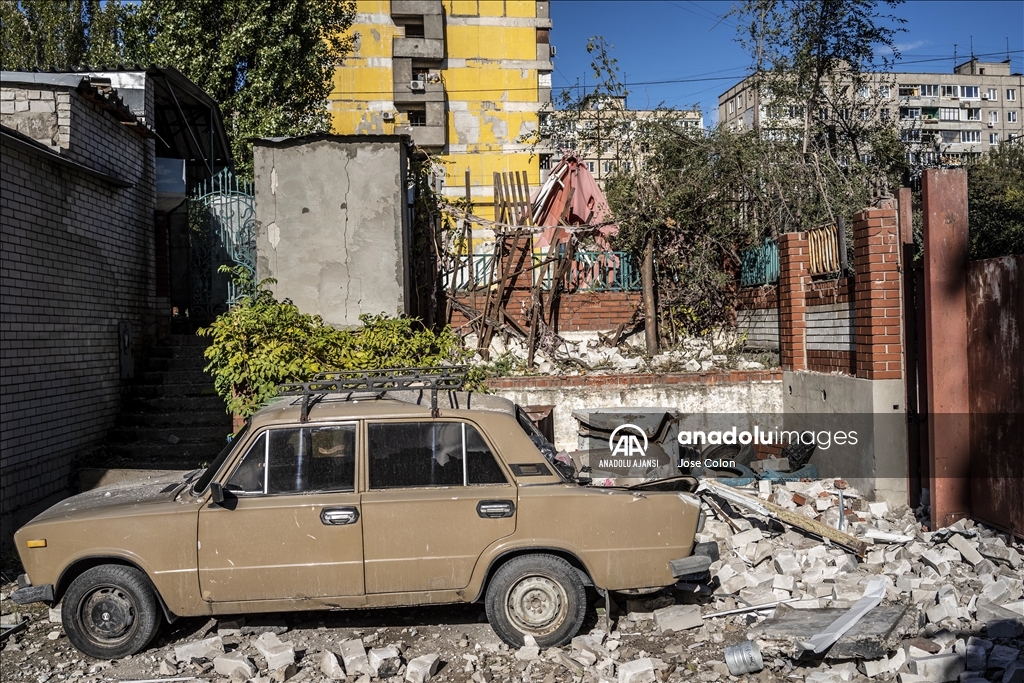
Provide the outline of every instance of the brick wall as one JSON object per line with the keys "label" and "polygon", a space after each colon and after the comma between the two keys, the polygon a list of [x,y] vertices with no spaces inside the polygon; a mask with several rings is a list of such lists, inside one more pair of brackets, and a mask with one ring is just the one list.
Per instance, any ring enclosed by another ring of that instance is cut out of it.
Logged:
{"label": "brick wall", "polygon": [[[3,285],[0,302],[0,414],[4,429],[0,438],[0,503],[5,525],[23,522],[18,511],[64,493],[74,458],[101,442],[114,423],[120,401],[118,321],[130,321],[137,351],[145,345],[154,318],[153,217],[155,205],[154,146],[73,89],[3,88],[3,124],[39,140],[38,132],[56,131],[42,142],[69,160],[134,184],[125,189],[89,173],[57,162],[48,152],[4,141],[0,162],[0,266]],[[26,123],[26,114],[37,114]]]}
{"label": "brick wall", "polygon": [[[628,323],[641,300],[640,292],[569,292],[561,295],[553,317],[557,332],[594,331],[609,331],[624,323]],[[530,289],[513,289],[506,305],[506,312],[524,327],[528,324]],[[455,299],[482,312],[486,299],[486,294],[482,292],[457,294]],[[467,317],[457,310],[452,315],[452,325],[457,328],[469,324]]]}
{"label": "brick wall", "polygon": [[809,258],[807,233],[787,233],[780,238],[780,279],[777,287],[742,288],[737,296],[737,331],[747,334],[747,346],[766,346],[774,338],[780,351],[783,369],[846,374],[868,379],[899,379],[902,375],[901,325],[898,221],[894,207],[865,209],[853,217],[856,276],[829,280],[814,279],[808,272]]}

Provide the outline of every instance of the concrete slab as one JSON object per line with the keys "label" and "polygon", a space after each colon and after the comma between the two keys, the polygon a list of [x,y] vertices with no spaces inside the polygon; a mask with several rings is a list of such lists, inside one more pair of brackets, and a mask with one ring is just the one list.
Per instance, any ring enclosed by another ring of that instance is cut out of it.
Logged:
{"label": "concrete slab", "polygon": [[[915,607],[906,605],[881,605],[868,613],[833,645],[825,654],[825,660],[843,660],[848,659],[879,660],[898,648],[902,639],[907,636],[915,636],[921,626],[921,615]],[[777,609],[774,617],[752,628],[748,635],[757,640],[763,652],[797,657],[802,650],[800,643],[823,631],[834,621],[847,611],[842,609],[813,609],[793,610],[781,604]]]}

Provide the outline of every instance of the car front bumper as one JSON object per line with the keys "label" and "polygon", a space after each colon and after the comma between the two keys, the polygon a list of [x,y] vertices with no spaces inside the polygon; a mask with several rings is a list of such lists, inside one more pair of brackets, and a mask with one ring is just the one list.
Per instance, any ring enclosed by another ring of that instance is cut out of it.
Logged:
{"label": "car front bumper", "polygon": [[24,574],[18,577],[19,588],[10,594],[10,599],[17,604],[24,605],[39,602],[53,603],[54,598],[54,588],[52,584],[45,584],[38,586],[32,586],[26,574]]}

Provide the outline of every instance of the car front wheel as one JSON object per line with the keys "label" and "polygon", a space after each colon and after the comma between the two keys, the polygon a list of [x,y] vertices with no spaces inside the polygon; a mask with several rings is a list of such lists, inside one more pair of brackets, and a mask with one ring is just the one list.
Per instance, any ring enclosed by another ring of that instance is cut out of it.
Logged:
{"label": "car front wheel", "polygon": [[144,574],[133,567],[114,565],[101,565],[85,571],[72,582],[63,598],[61,615],[64,629],[71,643],[86,655],[101,659],[116,659],[139,652],[149,644],[160,626],[160,615],[156,597]]}
{"label": "car front wheel", "polygon": [[520,647],[524,644],[524,635],[531,635],[540,647],[553,647],[566,643],[579,631],[585,617],[586,596],[583,584],[575,569],[562,558],[544,554],[532,554],[512,558],[496,571],[487,589],[485,604],[488,621],[499,637],[511,646]]}

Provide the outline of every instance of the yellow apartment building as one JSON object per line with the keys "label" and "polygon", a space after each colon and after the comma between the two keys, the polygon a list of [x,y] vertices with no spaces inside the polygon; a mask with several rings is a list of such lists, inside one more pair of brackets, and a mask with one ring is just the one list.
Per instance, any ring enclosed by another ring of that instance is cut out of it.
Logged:
{"label": "yellow apartment building", "polygon": [[409,134],[420,149],[443,160],[444,178],[439,180],[446,196],[465,197],[465,177],[468,169],[475,214],[492,218],[493,172],[525,172],[532,190],[537,187],[551,158],[519,140],[536,132],[541,109],[551,100],[551,59],[549,2],[530,0],[356,0],[357,16],[351,31],[355,39],[353,53],[337,68],[329,104],[334,132],[341,134]]}

